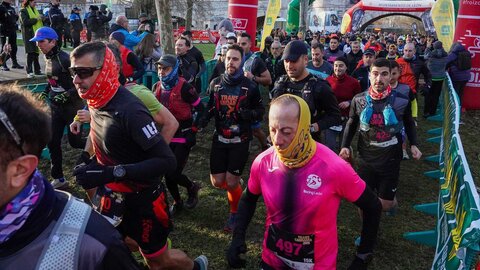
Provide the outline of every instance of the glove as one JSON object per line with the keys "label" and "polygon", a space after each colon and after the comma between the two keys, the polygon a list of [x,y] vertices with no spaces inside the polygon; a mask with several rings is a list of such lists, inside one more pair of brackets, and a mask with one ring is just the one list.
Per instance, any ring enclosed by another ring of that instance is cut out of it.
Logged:
{"label": "glove", "polygon": [[256,114],[257,113],[253,110],[242,108],[240,108],[239,113],[240,118],[244,120],[253,120]]}
{"label": "glove", "polygon": [[230,267],[235,268],[244,268],[246,265],[246,260],[241,258],[239,255],[241,254],[245,254],[247,251],[246,243],[245,243],[244,239],[236,238],[234,238],[227,251],[226,258],[227,256],[227,261]]}
{"label": "glove", "polygon": [[365,259],[360,258],[359,256],[355,255],[353,260],[347,270],[366,270],[368,265],[372,258],[372,254],[367,254],[369,255],[365,255]]}
{"label": "glove", "polygon": [[42,92],[39,96],[42,101],[47,102],[49,97],[49,94],[46,92]]}
{"label": "glove", "polygon": [[75,167],[73,174],[76,178],[76,182],[86,190],[94,188],[115,181],[113,174],[113,166],[105,166],[98,164],[96,157],[95,156],[91,158],[88,164]]}
{"label": "glove", "polygon": [[68,102],[69,98],[69,94],[66,92],[59,94],[54,96],[52,99],[52,101],[59,104],[63,104],[67,102]]}

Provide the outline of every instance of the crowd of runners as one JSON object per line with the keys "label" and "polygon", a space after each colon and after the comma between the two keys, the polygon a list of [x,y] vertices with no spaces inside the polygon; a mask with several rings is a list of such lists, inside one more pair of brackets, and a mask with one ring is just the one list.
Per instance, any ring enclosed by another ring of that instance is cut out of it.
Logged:
{"label": "crowd of runners", "polygon": [[[104,7],[92,6],[86,21],[89,41],[81,44],[75,33],[72,53],[61,50],[64,31],[56,26],[59,1],[53,0],[47,27],[45,19],[35,8],[35,0],[25,0],[20,11],[22,30],[27,56],[26,73],[32,78],[44,70],[49,86],[37,97],[15,86],[0,85],[0,269],[138,269],[138,264],[130,251],[139,251],[150,269],[208,269],[208,259],[203,255],[191,260],[184,252],[169,245],[173,217],[197,206],[202,184],[191,180],[183,171],[191,151],[195,151],[196,138],[212,121],[213,129],[209,160],[211,185],[226,191],[229,207],[223,230],[233,235],[226,254],[227,265],[236,268],[245,267],[246,233],[260,195],[267,207],[260,269],[336,269],[338,246],[336,219],[341,199],[346,199],[358,207],[362,225],[357,243],[357,251],[348,269],[366,269],[373,255],[382,212],[394,216],[398,206],[397,197],[401,160],[421,157],[417,139],[418,96],[425,95],[422,117],[435,115],[446,70],[450,73],[454,87],[460,96],[469,76],[469,55],[460,43],[454,43],[448,53],[433,36],[401,35],[394,33],[329,33],[289,34],[277,29],[264,39],[265,49],[256,53],[256,38],[236,31],[228,19],[219,24],[220,37],[210,39],[215,45],[215,55],[204,55],[195,47],[191,32],[185,31],[175,42],[175,55],[164,53],[154,34],[155,27],[145,15],[140,15],[140,26],[132,32],[126,16],[117,16],[111,26],[112,13]],[[76,183],[84,189],[94,210],[59,189],[68,184],[63,172],[62,139],[66,127],[69,145],[83,150],[73,171]],[[11,59],[13,68],[24,68],[17,62],[15,38],[6,28],[19,18],[8,0],[3,0],[0,10],[1,53],[0,63],[6,73]],[[51,182],[37,170],[39,156],[46,144],[50,152]],[[201,88],[206,59],[217,60],[205,93]],[[78,8],[74,8],[70,17],[73,32],[83,27]],[[252,140],[258,140],[263,152],[250,152]],[[154,72],[160,80],[155,83],[143,76],[147,72]],[[39,51],[46,57],[46,67],[40,67],[38,63]],[[251,168],[245,167],[251,154],[256,156]],[[6,13],[16,17],[15,21],[4,20]],[[358,132],[356,149],[352,148],[352,141]],[[182,197],[178,186],[185,188],[187,196]],[[167,190],[173,200],[168,202]],[[241,175],[250,176],[243,182]]]}

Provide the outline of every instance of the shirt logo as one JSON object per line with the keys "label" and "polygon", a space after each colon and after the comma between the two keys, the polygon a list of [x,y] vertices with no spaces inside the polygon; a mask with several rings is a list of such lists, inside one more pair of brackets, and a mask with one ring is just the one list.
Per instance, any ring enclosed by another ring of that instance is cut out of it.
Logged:
{"label": "shirt logo", "polygon": [[314,174],[312,174],[307,177],[307,186],[312,189],[318,189],[322,185],[321,178],[318,176]]}
{"label": "shirt logo", "polygon": [[142,128],[142,130],[147,138],[148,140],[157,134],[158,134],[158,131],[154,122],[152,121],[151,123],[146,125],[146,126]]}

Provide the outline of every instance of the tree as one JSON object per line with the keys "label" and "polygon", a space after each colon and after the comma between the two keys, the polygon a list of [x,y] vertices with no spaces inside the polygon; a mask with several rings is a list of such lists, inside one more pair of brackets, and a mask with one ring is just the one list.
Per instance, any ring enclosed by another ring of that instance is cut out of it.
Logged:
{"label": "tree", "polygon": [[186,17],[186,26],[185,24],[186,30],[190,31],[191,29],[192,21],[193,9],[194,1],[192,0],[186,0],[187,4]]}
{"label": "tree", "polygon": [[175,54],[174,47],[174,40],[172,20],[171,19],[170,0],[155,0],[155,4],[157,16],[159,24],[159,30],[161,39],[161,43],[165,53],[171,54]]}

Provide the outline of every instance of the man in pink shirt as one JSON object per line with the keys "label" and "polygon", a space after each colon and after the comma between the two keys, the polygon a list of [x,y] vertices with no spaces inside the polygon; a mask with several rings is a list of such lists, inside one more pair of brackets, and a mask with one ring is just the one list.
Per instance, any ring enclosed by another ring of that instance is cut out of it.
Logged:
{"label": "man in pink shirt", "polygon": [[238,254],[246,252],[245,237],[247,227],[255,211],[257,200],[262,194],[267,210],[262,257],[262,269],[336,269],[336,259],[338,250],[337,229],[336,220],[341,199],[345,199],[356,204],[363,211],[363,224],[360,245],[349,269],[366,269],[371,258],[380,220],[381,204],[376,196],[348,164],[325,146],[314,141],[309,133],[310,115],[307,103],[301,98],[286,93],[272,101],[269,116],[269,128],[273,146],[258,156],[252,165],[248,186],[242,195],[237,215],[237,221],[232,241],[227,253],[227,259],[230,267],[245,267],[245,262]]}

